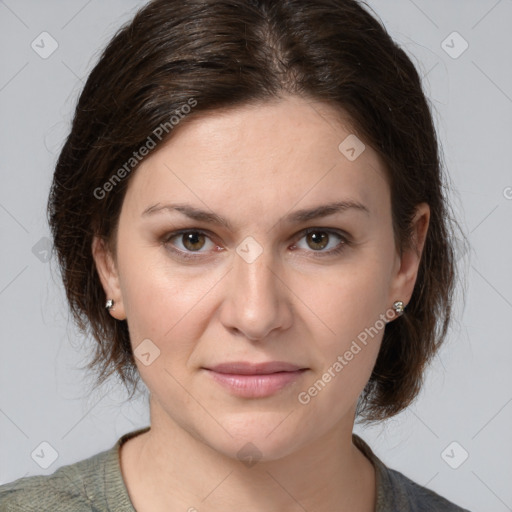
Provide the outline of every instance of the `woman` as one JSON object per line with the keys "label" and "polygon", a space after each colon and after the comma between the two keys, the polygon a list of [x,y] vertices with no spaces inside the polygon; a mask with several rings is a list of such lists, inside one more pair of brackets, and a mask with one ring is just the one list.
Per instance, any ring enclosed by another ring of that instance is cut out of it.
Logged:
{"label": "woman", "polygon": [[71,131],[57,162],[49,203],[49,220],[70,306],[80,327],[93,335],[98,344],[90,367],[98,370],[98,385],[114,373],[133,391],[139,375],[150,392],[150,426],[124,435],[112,449],[56,471],[53,475],[28,477],[0,487],[0,510],[226,511],[360,511],[465,510],[384,465],[361,438],[351,432],[356,418],[369,423],[390,418],[406,408],[419,393],[423,371],[444,341],[450,318],[455,276],[452,223],[445,197],[436,133],[417,72],[406,54],[393,42],[383,27],[356,0],[202,1],[153,0],[111,40],[88,79],[78,103]]}

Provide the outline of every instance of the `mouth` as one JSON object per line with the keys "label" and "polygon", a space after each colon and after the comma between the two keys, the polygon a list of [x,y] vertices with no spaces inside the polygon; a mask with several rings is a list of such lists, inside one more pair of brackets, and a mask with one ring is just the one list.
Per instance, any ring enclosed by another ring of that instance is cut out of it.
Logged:
{"label": "mouth", "polygon": [[294,364],[278,361],[257,364],[248,362],[234,362],[224,363],[207,368],[203,368],[213,379],[217,383],[230,393],[234,395],[246,398],[260,398],[270,396],[300,379],[309,368],[299,366]]}

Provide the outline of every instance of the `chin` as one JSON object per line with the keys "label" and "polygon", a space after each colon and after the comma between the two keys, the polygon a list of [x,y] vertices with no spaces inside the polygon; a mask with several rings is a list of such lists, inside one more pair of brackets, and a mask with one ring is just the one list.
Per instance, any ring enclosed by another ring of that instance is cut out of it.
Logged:
{"label": "chin", "polygon": [[302,439],[305,433],[303,428],[295,428],[295,424],[287,423],[288,420],[282,421],[287,416],[279,413],[267,414],[259,412],[245,414],[241,417],[219,420],[229,434],[222,429],[222,435],[213,437],[211,430],[201,436],[204,442],[216,451],[230,458],[246,462],[248,467],[255,461],[263,462],[281,459],[299,449],[306,440]]}

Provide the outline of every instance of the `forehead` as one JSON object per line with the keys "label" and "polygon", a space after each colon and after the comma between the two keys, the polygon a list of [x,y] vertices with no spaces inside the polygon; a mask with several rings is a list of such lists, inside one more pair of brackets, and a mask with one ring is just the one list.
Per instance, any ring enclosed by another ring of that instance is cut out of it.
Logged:
{"label": "forehead", "polygon": [[348,199],[365,203],[382,203],[388,191],[383,165],[377,153],[353,133],[348,119],[340,112],[327,104],[299,98],[289,97],[282,100],[209,112],[181,124],[167,143],[143,160],[131,181],[126,199],[135,202],[140,212],[153,204],[187,200],[198,205],[227,210],[231,205],[239,211],[250,211],[254,214],[270,213],[276,206],[289,209],[295,204],[303,208],[313,204]]}
{"label": "forehead", "polygon": [[303,156],[318,158],[319,153],[334,154],[338,156],[340,137],[344,138],[352,133],[351,123],[347,114],[331,105],[316,100],[292,96],[286,96],[281,99],[237,106],[206,112],[194,113],[179,124],[167,146],[172,153],[178,145],[192,157],[204,155],[218,159],[236,158],[242,161],[268,161],[272,158],[277,166],[281,159]]}

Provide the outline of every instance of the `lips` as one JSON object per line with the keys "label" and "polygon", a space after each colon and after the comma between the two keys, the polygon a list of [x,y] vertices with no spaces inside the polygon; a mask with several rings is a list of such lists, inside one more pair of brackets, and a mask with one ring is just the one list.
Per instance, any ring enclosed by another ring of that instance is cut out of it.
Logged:
{"label": "lips", "polygon": [[203,368],[209,376],[225,390],[234,395],[245,398],[263,398],[273,395],[287,386],[299,380],[304,372],[309,369],[294,364],[278,361],[259,363],[241,362],[228,362],[213,366],[210,368]]}
{"label": "lips", "polygon": [[257,375],[270,374],[280,372],[294,372],[306,368],[286,362],[276,361],[271,362],[260,363],[240,362],[230,362],[224,363],[207,368],[218,373],[244,375]]}

